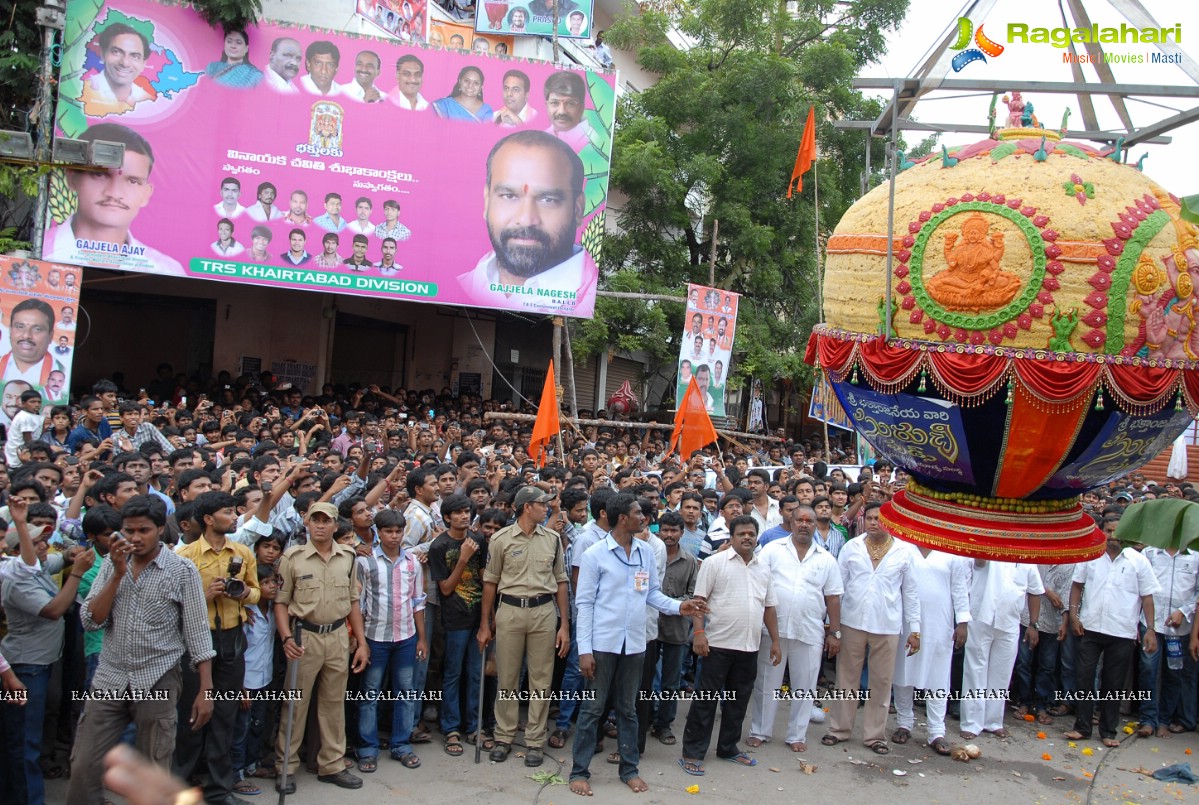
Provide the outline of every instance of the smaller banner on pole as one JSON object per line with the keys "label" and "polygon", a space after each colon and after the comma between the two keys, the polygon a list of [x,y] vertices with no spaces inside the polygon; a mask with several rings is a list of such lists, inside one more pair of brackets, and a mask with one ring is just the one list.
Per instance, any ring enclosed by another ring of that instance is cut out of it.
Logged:
{"label": "smaller banner on pole", "polygon": [[41,393],[44,413],[54,404],[65,404],[69,394],[72,365],[75,346],[81,275],[80,268],[39,261],[0,256],[0,381],[3,399],[0,421],[7,427],[19,411],[21,394],[32,389]]}
{"label": "smaller banner on pole", "polygon": [[692,375],[696,378],[700,393],[708,413],[716,417],[725,417],[725,391],[730,369],[740,295],[726,290],[690,284],[680,352],[676,388],[676,410],[688,388]]}
{"label": "smaller banner on pole", "polygon": [[410,44],[424,44],[427,34],[426,29],[428,17],[426,0],[357,0],[356,13],[374,29],[367,33],[381,32]]}
{"label": "smaller banner on pole", "polygon": [[853,426],[836,396],[826,374],[822,370],[818,384],[814,387],[808,414],[810,418],[827,423],[831,426],[850,431],[854,430]]}

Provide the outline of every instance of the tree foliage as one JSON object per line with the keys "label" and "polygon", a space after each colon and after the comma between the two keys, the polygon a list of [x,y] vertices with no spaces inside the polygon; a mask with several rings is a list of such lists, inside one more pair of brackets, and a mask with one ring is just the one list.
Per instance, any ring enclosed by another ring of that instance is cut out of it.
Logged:
{"label": "tree foliage", "polygon": [[[817,316],[814,183],[811,171],[804,179],[804,191],[788,201],[786,191],[809,105],[816,105],[821,234],[825,237],[859,193],[860,176],[865,167],[865,133],[834,130],[833,119],[876,117],[881,106],[852,89],[853,76],[883,52],[886,34],[899,26],[908,0],[800,0],[798,14],[788,15],[784,0],[669,0],[670,6],[643,5],[641,13],[620,20],[605,32],[605,42],[636,54],[639,65],[658,81],[640,93],[626,93],[619,104],[611,174],[611,207],[618,229],[606,235],[601,263],[602,289],[683,295],[687,281],[707,284],[713,219],[719,219],[714,276],[716,286],[741,293],[734,365],[737,378],[802,378],[808,373],[802,359],[806,338]],[[651,303],[600,297],[594,319],[581,323],[573,344],[579,354],[594,354],[610,347],[646,351],[665,374],[673,374],[684,307],[676,303]],[[680,31],[694,45],[678,47]]]}

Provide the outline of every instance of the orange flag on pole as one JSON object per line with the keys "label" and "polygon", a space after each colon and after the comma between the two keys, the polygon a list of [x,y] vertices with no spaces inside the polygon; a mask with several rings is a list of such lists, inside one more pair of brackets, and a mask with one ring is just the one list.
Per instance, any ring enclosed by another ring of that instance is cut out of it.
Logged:
{"label": "orange flag on pole", "polygon": [[814,105],[809,110],[792,174],[788,187],[787,197],[792,198],[793,189],[803,192],[802,175],[811,168],[816,159],[815,121],[814,116]]}
{"label": "orange flag on pole", "polygon": [[553,363],[551,359],[548,369],[528,449],[529,456],[538,468],[544,466],[546,452],[556,438],[561,429],[558,399],[556,393],[556,383]]}
{"label": "orange flag on pole", "polygon": [[694,374],[675,415],[674,426],[670,441],[672,447],[677,445],[680,454],[685,459],[694,452],[715,441],[718,437]]}

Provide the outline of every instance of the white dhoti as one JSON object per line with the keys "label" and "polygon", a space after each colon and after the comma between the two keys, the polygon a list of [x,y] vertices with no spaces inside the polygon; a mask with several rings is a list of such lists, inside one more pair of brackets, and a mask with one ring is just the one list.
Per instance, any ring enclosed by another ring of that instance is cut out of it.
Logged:
{"label": "white dhoti", "polygon": [[971,733],[992,732],[1002,728],[1008,690],[1017,653],[1019,636],[1017,632],[1003,631],[975,620],[970,625],[965,649],[961,709],[961,731]]}
{"label": "white dhoti", "polygon": [[791,700],[786,743],[805,742],[814,703],[812,699],[799,697],[803,693],[816,690],[823,646],[813,646],[794,639],[781,638],[780,643],[783,659],[777,666],[771,665],[769,654],[770,644],[768,639],[762,641],[758,657],[758,672],[755,682],[749,736],[764,741],[771,739],[780,699],[775,695],[781,686],[785,670],[790,667],[790,693],[798,697]]}

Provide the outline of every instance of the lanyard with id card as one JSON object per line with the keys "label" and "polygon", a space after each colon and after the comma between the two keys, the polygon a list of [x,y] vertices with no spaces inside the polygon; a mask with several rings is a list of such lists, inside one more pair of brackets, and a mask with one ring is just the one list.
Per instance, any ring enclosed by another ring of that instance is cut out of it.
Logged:
{"label": "lanyard with id card", "polygon": [[635,593],[648,592],[649,574],[647,570],[642,569],[634,572]]}

